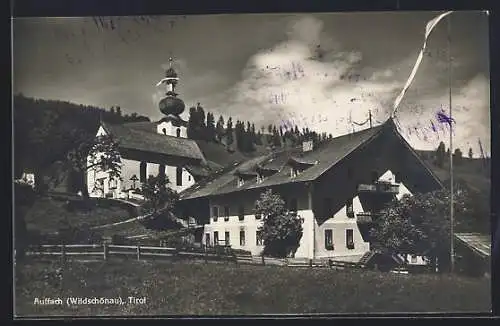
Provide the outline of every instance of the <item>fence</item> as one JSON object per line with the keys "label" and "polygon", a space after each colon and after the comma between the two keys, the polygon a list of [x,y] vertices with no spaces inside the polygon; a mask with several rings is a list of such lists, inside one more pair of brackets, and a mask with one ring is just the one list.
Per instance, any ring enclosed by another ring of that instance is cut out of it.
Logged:
{"label": "fence", "polygon": [[[143,258],[186,258],[210,260],[221,260],[238,262],[239,256],[230,251],[212,250],[203,249],[196,251],[180,250],[176,248],[147,246],[133,246],[121,245],[99,244],[88,245],[84,244],[75,244],[71,245],[42,245],[29,247],[25,254],[28,256],[60,256],[64,259],[70,257],[80,257],[101,258],[106,261],[111,257],[133,257],[139,260]],[[247,258],[244,254],[242,258],[244,262]]]}
{"label": "fence", "polygon": [[107,260],[113,257],[132,257],[138,260],[150,258],[191,259],[200,259],[206,262],[211,261],[220,261],[233,262],[237,264],[248,264],[269,265],[295,267],[326,267],[334,269],[354,269],[367,268],[364,264],[327,259],[325,260],[316,260],[296,258],[288,258],[282,259],[259,256],[253,256],[249,253],[234,251],[229,247],[225,246],[221,246],[209,248],[189,249],[191,250],[167,247],[145,246],[114,245],[105,243],[103,244],[44,245],[32,246],[26,251],[26,256],[59,256],[63,259],[70,257],[86,257]]}

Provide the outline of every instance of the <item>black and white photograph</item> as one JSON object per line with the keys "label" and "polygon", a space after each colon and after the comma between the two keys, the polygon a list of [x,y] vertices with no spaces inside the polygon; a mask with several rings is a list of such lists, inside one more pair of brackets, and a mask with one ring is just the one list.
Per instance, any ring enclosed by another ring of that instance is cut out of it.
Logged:
{"label": "black and white photograph", "polygon": [[416,11],[289,13],[247,13],[127,16],[25,17],[12,19],[13,215],[13,310],[15,318],[190,316],[260,316],[265,315],[491,313],[491,159],[489,11]]}

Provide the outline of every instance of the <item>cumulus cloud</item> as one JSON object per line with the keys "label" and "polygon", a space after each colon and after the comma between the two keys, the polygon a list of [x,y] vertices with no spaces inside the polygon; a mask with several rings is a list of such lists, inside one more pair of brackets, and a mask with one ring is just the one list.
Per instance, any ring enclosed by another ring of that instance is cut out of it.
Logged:
{"label": "cumulus cloud", "polygon": [[[224,112],[230,112],[234,119],[250,120],[259,125],[275,124],[282,125],[296,125],[321,132],[331,133],[336,136],[352,131],[352,121],[360,123],[368,119],[368,109],[372,111],[374,125],[388,118],[392,110],[393,101],[401,90],[409,75],[418,53],[382,68],[364,65],[362,53],[346,49],[333,38],[323,33],[321,20],[306,16],[289,24],[286,40],[268,49],[261,50],[250,58],[236,85],[225,92],[211,97],[208,101],[216,104]],[[443,58],[426,58],[419,69],[413,84],[398,110],[398,120],[402,126],[401,131],[412,146],[421,149],[435,149],[441,140],[448,139],[444,131],[439,135],[431,132],[431,119],[437,124],[435,116],[438,109],[448,103],[447,90],[442,87],[447,65],[443,64]],[[470,146],[478,154],[477,137],[481,139],[489,152],[489,128],[483,127],[489,124],[489,81],[483,76],[477,76],[454,93],[455,120],[457,124],[455,144],[461,147],[464,154]],[[460,62],[456,59],[454,68],[460,68]],[[367,124],[361,127],[355,126],[355,130],[367,128]],[[417,129],[417,134],[410,132]]]}
{"label": "cumulus cloud", "polygon": [[306,17],[291,23],[287,35],[288,39],[269,49],[263,50],[251,57],[242,74],[242,78],[236,85],[221,96],[228,111],[242,119],[248,119],[262,125],[273,123],[284,125],[297,125],[336,135],[344,134],[350,130],[348,119],[356,121],[366,120],[369,108],[373,111],[375,118],[384,119],[388,114],[386,108],[397,90],[401,87],[399,83],[391,79],[392,73],[390,69],[378,72],[371,68],[362,66],[362,53],[343,49],[335,40],[322,33],[322,22],[316,18]]}
{"label": "cumulus cloud", "polygon": [[[469,148],[473,149],[474,156],[479,156],[479,139],[481,140],[483,147],[487,154],[490,152],[490,126],[489,81],[485,76],[480,74],[473,78],[461,88],[452,90],[452,117],[455,122],[453,126],[454,130],[453,136],[454,148],[459,147],[465,155]],[[435,149],[441,140],[449,147],[449,130],[443,125],[436,122],[436,115],[440,110],[449,113],[449,89],[442,89],[439,95],[434,97],[423,97],[419,102],[419,106],[411,110],[402,110],[398,115],[402,128],[401,132],[414,147],[421,149]],[[436,125],[437,133],[432,129],[431,120]]]}

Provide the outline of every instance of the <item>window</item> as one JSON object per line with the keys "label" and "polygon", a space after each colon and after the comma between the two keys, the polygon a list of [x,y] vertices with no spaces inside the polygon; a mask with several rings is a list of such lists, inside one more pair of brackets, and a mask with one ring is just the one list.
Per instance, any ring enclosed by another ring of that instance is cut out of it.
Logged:
{"label": "window", "polygon": [[256,245],[261,246],[263,245],[262,231],[256,231]]}
{"label": "window", "polygon": [[240,230],[240,246],[245,246],[245,232],[244,230]]}
{"label": "window", "polygon": [[188,175],[188,181],[191,181],[191,175]]}
{"label": "window", "polygon": [[109,185],[109,189],[116,189],[117,187],[117,183],[116,179],[112,178],[110,178],[109,180],[108,187]]}
{"label": "window", "polygon": [[347,217],[352,218],[354,218],[353,203],[353,199],[351,199],[346,202],[346,213]]}
{"label": "window", "polygon": [[401,174],[398,172],[396,172],[395,175],[395,182],[397,183],[401,183]]}
{"label": "window", "polygon": [[225,234],[225,245],[228,246],[230,245],[230,232],[226,231]]}
{"label": "window", "polygon": [[354,243],[353,234],[353,230],[351,229],[346,229],[346,247],[349,249],[354,249]]}
{"label": "window", "polygon": [[332,250],[334,249],[333,242],[333,233],[332,229],[326,229],[324,234],[325,238],[324,237],[325,245],[325,249],[328,250]]}
{"label": "window", "polygon": [[167,135],[166,128],[163,128],[162,131],[164,135]]}
{"label": "window", "polygon": [[292,178],[295,177],[297,177],[300,173],[301,171],[297,168],[291,168],[290,173]]}
{"label": "window", "polygon": [[164,164],[160,164],[159,167],[158,175],[160,175],[165,176],[166,172],[166,168]]}
{"label": "window", "polygon": [[245,214],[244,210],[244,206],[242,205],[240,205],[238,211],[238,217],[240,221],[243,221],[244,219]]}
{"label": "window", "polygon": [[298,208],[297,198],[296,200],[296,198],[292,198],[290,201],[290,211],[295,212],[297,212]]}
{"label": "window", "polygon": [[411,263],[415,264],[416,262],[417,264],[417,256],[415,255],[411,255]]}
{"label": "window", "polygon": [[177,128],[176,131],[176,137],[180,137],[181,133],[181,132],[180,128]]}
{"label": "window", "polygon": [[182,167],[177,167],[176,170],[176,182],[177,186],[182,186]]}
{"label": "window", "polygon": [[324,198],[324,213],[325,217],[330,217],[332,214],[332,198]]}
{"label": "window", "polygon": [[218,245],[219,243],[218,231],[214,231],[214,245]]}
{"label": "window", "polygon": [[240,187],[244,185],[244,179],[242,177],[238,177],[238,187]]}
{"label": "window", "polygon": [[210,233],[206,233],[205,236],[205,243],[207,247],[210,247]]}
{"label": "window", "polygon": [[219,210],[217,206],[213,206],[212,209],[212,215],[214,222],[217,222],[218,217],[219,213]]}
{"label": "window", "polygon": [[229,221],[230,211],[230,210],[229,206],[225,206],[224,209],[224,221]]}
{"label": "window", "polygon": [[146,173],[147,163],[145,162],[141,162],[140,165],[140,182],[142,183],[146,182]]}
{"label": "window", "polygon": [[372,170],[371,175],[371,183],[376,183],[379,177],[378,174],[378,172],[374,170]]}

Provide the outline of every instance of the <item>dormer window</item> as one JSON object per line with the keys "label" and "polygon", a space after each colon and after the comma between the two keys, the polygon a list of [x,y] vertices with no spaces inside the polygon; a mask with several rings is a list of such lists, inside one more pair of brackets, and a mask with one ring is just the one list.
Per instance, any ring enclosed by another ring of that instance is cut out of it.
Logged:
{"label": "dormer window", "polygon": [[291,167],[290,171],[290,175],[293,179],[293,177],[297,177],[301,172],[318,163],[317,161],[313,161],[307,158],[300,157],[300,158],[295,157],[291,157],[288,161],[288,165]]}
{"label": "dormer window", "polygon": [[235,174],[237,177],[238,188],[244,185],[245,181],[251,180],[255,180],[255,179],[258,174],[252,171],[241,171],[239,170],[235,172]]}
{"label": "dormer window", "polygon": [[293,166],[290,170],[290,175],[292,178],[297,177],[300,173],[301,171],[297,168],[293,168]]}

